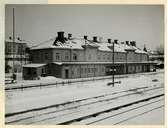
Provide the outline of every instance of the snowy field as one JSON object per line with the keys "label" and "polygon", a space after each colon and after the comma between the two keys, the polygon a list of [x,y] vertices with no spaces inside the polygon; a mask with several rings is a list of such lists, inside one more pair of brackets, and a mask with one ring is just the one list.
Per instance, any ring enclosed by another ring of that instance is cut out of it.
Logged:
{"label": "snowy field", "polygon": [[[142,92],[150,88],[156,87],[160,87],[164,86],[164,71],[159,71],[161,72],[150,74],[152,73],[138,74],[130,75],[124,78],[116,78],[115,82],[116,81],[121,81],[121,83],[117,84],[113,87],[111,86],[107,86],[107,83],[113,81],[110,79],[99,80],[91,81],[74,83],[68,84],[64,86],[51,86],[39,88],[33,88],[22,90],[16,90],[6,91],[5,95],[6,95],[5,113],[8,115],[15,113],[26,112],[25,114],[21,114],[12,116],[6,118],[5,122],[10,122],[15,120],[19,120],[13,123],[16,124],[31,124],[34,120],[39,122],[38,124],[52,124],[56,121],[53,117],[51,120],[42,121],[42,123],[38,120],[56,116],[51,113],[44,116],[29,119],[21,122],[20,119],[32,116],[40,115],[40,114],[64,108],[81,104],[86,104],[88,101],[81,101],[83,102],[72,104],[62,105],[56,108],[53,107],[49,109],[43,109],[49,106],[53,106],[58,104],[62,104],[79,100],[106,95],[106,97],[103,97],[99,100],[103,100],[106,98],[111,98],[115,96],[126,95],[126,90],[131,90],[135,91],[135,88],[143,88]],[[145,114],[126,121],[120,123],[122,124],[163,124],[163,111],[164,113],[163,107],[156,110]],[[113,106],[117,106],[120,103],[130,100],[135,100],[138,98],[142,98],[143,94],[138,94],[131,96],[122,98],[118,100],[113,101],[112,106],[106,104],[109,102],[98,103],[92,105],[87,107],[94,107],[100,105],[104,105],[103,103],[105,103],[105,108]],[[146,92],[144,96],[149,96],[154,94],[163,93],[163,89],[159,89],[154,92],[152,91]],[[96,123],[99,124],[113,124],[109,117],[109,119]],[[87,112],[84,107],[79,109],[80,110],[79,114]],[[157,104],[154,104],[146,108],[156,107]],[[31,110],[37,109],[40,108],[40,111],[32,112]],[[162,106],[164,102],[162,99],[158,105],[162,104]],[[144,120],[150,115],[151,119]],[[90,102],[97,100],[95,99],[89,100],[89,101]],[[156,116],[151,113],[157,113]],[[101,110],[97,107],[97,111]],[[73,109],[69,111],[73,113]],[[64,114],[67,111],[63,111]],[[76,116],[78,114],[73,114]],[[82,121],[78,123],[82,123]],[[56,115],[59,117],[61,116]],[[144,110],[139,111],[145,111]],[[153,120],[154,118],[155,122]],[[64,119],[66,118],[61,118]]]}

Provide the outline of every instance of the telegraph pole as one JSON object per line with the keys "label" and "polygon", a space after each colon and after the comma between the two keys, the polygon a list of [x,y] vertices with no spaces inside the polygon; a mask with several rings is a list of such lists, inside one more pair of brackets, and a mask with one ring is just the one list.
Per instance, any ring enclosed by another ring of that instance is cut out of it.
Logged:
{"label": "telegraph pole", "polygon": [[[15,76],[15,68],[14,68],[14,65],[15,65],[15,51],[16,49],[15,49],[15,12],[14,12],[14,8],[13,8],[13,47],[12,48],[13,50],[12,51],[13,52],[13,74],[12,77],[13,77],[13,83],[15,78],[16,79],[16,76]],[[15,49],[15,50],[14,50]]]}
{"label": "telegraph pole", "polygon": [[112,62],[113,66],[112,71],[113,73],[112,78],[113,86],[114,88],[114,48],[115,40],[113,43],[113,64]]}

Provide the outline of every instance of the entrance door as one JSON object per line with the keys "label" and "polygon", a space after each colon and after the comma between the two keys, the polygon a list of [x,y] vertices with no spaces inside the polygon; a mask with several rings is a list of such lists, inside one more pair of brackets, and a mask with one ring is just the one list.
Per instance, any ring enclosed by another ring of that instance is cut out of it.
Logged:
{"label": "entrance door", "polygon": [[69,70],[67,69],[65,69],[65,78],[68,78],[69,76]]}

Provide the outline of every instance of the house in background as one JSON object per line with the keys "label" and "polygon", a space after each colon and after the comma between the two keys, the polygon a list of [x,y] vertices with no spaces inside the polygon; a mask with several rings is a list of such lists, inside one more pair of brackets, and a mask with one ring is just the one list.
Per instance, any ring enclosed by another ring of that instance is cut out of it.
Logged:
{"label": "house in background", "polygon": [[28,51],[29,47],[27,45],[24,41],[17,40],[17,41],[13,43],[13,41],[11,40],[5,40],[5,73],[9,73],[13,72],[14,69],[14,72],[21,72],[22,70],[22,66],[28,63],[29,63],[29,55]]}
{"label": "house in background", "polygon": [[164,54],[162,53],[160,53],[156,51],[149,51],[149,60],[153,62],[157,63],[156,65],[156,69],[157,68],[163,69],[164,67]]}
{"label": "house in background", "polygon": [[[88,39],[87,35],[82,38],[72,38],[72,34],[68,34],[68,38],[64,36],[64,32],[58,32],[58,36],[54,39],[42,44],[32,48],[30,51],[32,63],[23,66],[23,79],[37,79],[41,76],[54,76],[60,78],[75,78],[92,77],[109,75],[116,74],[123,74],[143,72],[149,72],[154,67],[155,63],[149,61],[149,57],[147,52],[140,49],[136,47],[136,41],[117,42],[119,41],[117,40],[112,41],[110,38],[106,41],[99,40],[98,37],[94,36],[93,39]],[[114,57],[113,54],[113,48],[114,50]],[[112,47],[114,43],[114,48]],[[114,59],[114,64],[112,63]]]}

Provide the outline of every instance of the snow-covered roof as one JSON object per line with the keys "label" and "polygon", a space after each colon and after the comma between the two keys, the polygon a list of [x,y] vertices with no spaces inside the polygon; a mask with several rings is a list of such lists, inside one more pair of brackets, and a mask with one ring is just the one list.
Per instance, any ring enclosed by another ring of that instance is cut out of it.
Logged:
{"label": "snow-covered roof", "polygon": [[[27,46],[28,47],[32,47],[33,45],[33,44],[24,40],[15,40],[15,43],[18,44],[23,44]],[[13,40],[6,39],[5,42],[9,43],[7,42],[12,43],[13,43]]]}
{"label": "snow-covered roof", "polygon": [[[99,49],[97,50],[104,51],[112,51],[112,45],[113,45],[112,43],[108,43],[103,41],[104,42],[94,42],[90,40],[86,40],[82,38],[73,38],[69,40],[68,40],[64,43],[63,43],[59,41],[56,42],[56,45],[54,45],[55,38],[50,40],[49,40],[45,42],[42,44],[32,47],[31,50],[42,49],[46,49],[50,48],[57,49],[55,48],[62,49],[84,49],[84,45],[85,46],[97,47]],[[129,45],[125,44],[115,44],[114,50],[116,51],[114,52],[126,52],[126,50],[132,50],[136,52],[137,53],[146,53],[146,54],[148,53],[134,46]]]}
{"label": "snow-covered roof", "polygon": [[42,64],[34,63],[32,64],[27,64],[22,66],[25,67],[31,67],[32,68],[41,67],[47,64]]}
{"label": "snow-covered roof", "polygon": [[83,49],[82,45],[83,43],[84,45],[83,40],[74,39],[72,40],[68,40],[64,43],[58,41],[56,44],[58,45],[53,45],[53,43],[55,40],[56,39],[51,39],[53,40],[50,40],[42,44],[35,46],[31,48],[32,50],[41,49],[56,48],[60,48],[58,49],[62,48],[63,50],[63,48],[68,49]]}
{"label": "snow-covered roof", "polygon": [[[15,40],[15,43],[21,43],[26,44],[26,42],[25,41]],[[8,42],[13,43],[13,40],[6,39],[5,42]]]}

